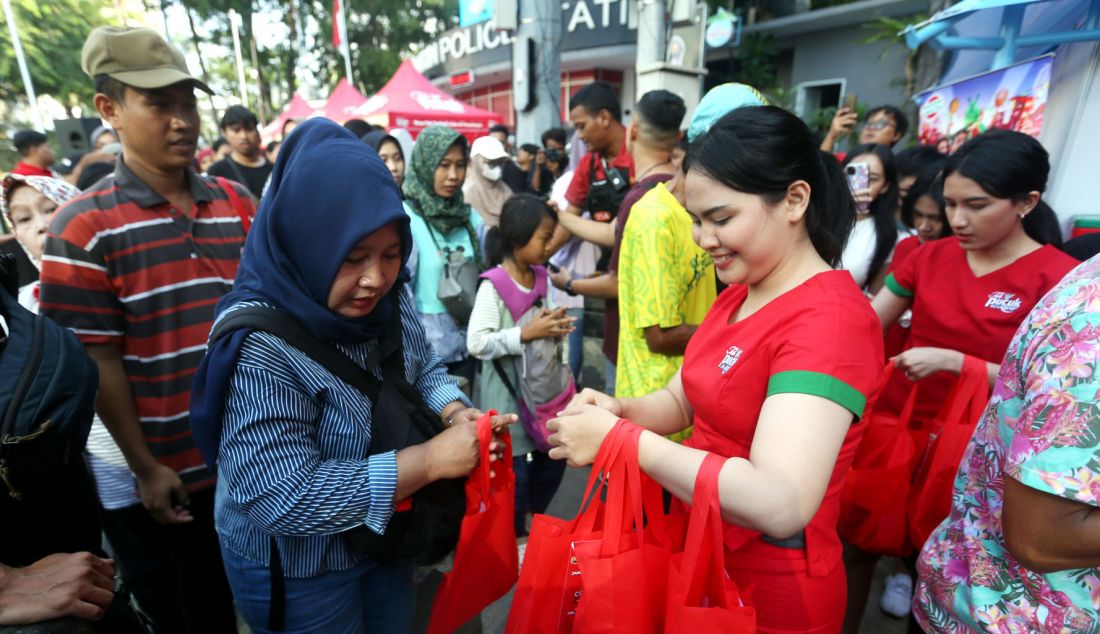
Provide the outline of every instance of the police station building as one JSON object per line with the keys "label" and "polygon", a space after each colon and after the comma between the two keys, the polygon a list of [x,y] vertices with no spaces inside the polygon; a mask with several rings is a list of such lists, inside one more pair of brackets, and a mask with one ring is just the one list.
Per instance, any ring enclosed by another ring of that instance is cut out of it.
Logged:
{"label": "police station building", "polygon": [[[887,42],[868,43],[868,23],[880,15],[904,20],[928,9],[928,0],[756,0],[745,24],[736,29],[738,37],[763,36],[769,40],[778,82],[791,96],[790,108],[805,118],[822,108],[837,105],[844,94],[857,93],[861,104],[904,103],[906,96],[898,79],[902,76],[906,51]],[[491,17],[494,0],[460,0],[460,24],[424,48],[413,59],[414,66],[437,86],[474,106],[500,114],[508,126],[514,128],[511,58],[513,37],[511,31],[498,31]],[[630,105],[636,100],[635,71],[638,17],[635,4],[629,0],[562,0],[561,24],[564,30],[561,55],[561,118],[568,120],[568,99],[583,86],[597,80],[607,81],[617,89],[624,105],[624,120],[629,120]],[[736,39],[719,45],[708,44],[705,53],[705,87],[730,80],[730,61],[737,52]],[[530,143],[538,139],[519,139]]]}
{"label": "police station building", "polygon": [[[568,99],[582,87],[599,79],[614,86],[625,104],[632,104],[635,98],[636,12],[629,0],[564,0],[562,4],[562,24],[564,29],[561,64],[561,107],[563,119],[568,120]],[[502,115],[506,125],[514,129],[515,115],[513,104],[511,54],[512,36],[510,31],[498,31],[493,21],[489,20],[450,30],[428,45],[413,58],[414,67],[437,85],[466,103]]]}

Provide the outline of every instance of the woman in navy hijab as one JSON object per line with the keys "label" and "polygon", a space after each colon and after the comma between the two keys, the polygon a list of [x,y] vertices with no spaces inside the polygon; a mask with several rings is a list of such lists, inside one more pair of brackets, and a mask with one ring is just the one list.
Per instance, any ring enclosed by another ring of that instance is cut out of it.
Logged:
{"label": "woman in navy hijab", "polygon": [[[449,428],[424,444],[367,456],[372,434],[372,404],[368,397],[277,336],[256,330],[236,330],[212,344],[195,378],[191,412],[197,443],[217,469],[216,522],[226,569],[238,606],[253,632],[407,632],[413,614],[412,562],[379,563],[356,554],[344,533],[363,526],[382,534],[396,505],[433,480],[466,476],[477,463],[477,444],[473,421],[480,416],[449,377],[428,344],[405,285],[411,237],[399,190],[378,154],[341,127],[324,120],[310,120],[298,127],[284,145],[246,243],[234,289],[218,304],[218,319],[243,306],[265,305],[286,312],[321,339],[334,344],[361,367],[398,319],[401,323],[405,379]],[[514,415],[496,418],[496,425],[511,423]]]}

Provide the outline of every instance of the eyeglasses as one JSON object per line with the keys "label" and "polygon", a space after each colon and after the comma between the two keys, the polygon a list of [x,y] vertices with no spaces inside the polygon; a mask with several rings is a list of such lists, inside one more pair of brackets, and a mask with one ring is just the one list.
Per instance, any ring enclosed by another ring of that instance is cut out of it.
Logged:
{"label": "eyeglasses", "polygon": [[864,123],[863,128],[873,131],[881,131],[896,124],[888,119],[877,119],[879,120],[869,121]]}

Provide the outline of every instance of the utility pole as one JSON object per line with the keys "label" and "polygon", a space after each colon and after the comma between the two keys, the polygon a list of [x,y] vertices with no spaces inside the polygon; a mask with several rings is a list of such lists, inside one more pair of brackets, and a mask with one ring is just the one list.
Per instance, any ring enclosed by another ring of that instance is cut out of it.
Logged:
{"label": "utility pole", "polygon": [[3,6],[10,33],[15,54],[28,99],[30,108],[37,131],[45,131],[44,123],[38,107],[36,95],[26,62],[13,11],[10,0],[3,0]]}
{"label": "utility pole", "polygon": [[705,48],[699,50],[698,60],[686,66],[682,63],[672,63],[668,61],[669,38],[675,25],[680,24],[687,27],[686,37],[682,35],[676,38],[683,51],[687,46],[703,47],[703,31],[705,20],[705,5],[695,0],[673,0],[666,5],[663,0],[641,0],[639,8],[636,62],[636,99],[652,90],[664,89],[678,95],[683,99],[688,112],[692,112],[702,96],[702,78],[706,73],[703,62]]}
{"label": "utility pole", "polygon": [[245,75],[239,33],[239,28],[242,22],[241,16],[234,10],[230,8],[229,13],[237,72],[240,98],[243,106],[247,108],[248,104]]}
{"label": "utility pole", "polygon": [[537,143],[543,131],[561,125],[561,45],[563,34],[561,0],[519,0],[519,24],[513,44],[512,62],[513,66],[513,93],[517,116],[515,135],[517,145],[524,143]]}
{"label": "utility pole", "polygon": [[[665,61],[665,56],[667,40],[665,24],[665,3],[660,0],[640,0],[639,5],[638,30],[636,56],[637,68],[642,68]],[[639,87],[638,96],[644,94]]]}
{"label": "utility pole", "polygon": [[348,32],[347,28],[345,0],[338,0],[338,12],[334,17],[337,22],[337,26],[339,30],[340,42],[339,46],[345,63],[345,77],[348,83],[353,86],[355,85],[354,79],[352,75],[352,66],[350,58],[350,46]]}

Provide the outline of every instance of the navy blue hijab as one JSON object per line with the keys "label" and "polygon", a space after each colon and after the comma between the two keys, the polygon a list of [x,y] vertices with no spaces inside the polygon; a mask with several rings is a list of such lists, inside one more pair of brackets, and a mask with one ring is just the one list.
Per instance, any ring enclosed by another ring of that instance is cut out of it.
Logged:
{"label": "navy blue hijab", "polygon": [[[354,344],[384,336],[389,320],[399,317],[399,296],[408,277],[404,267],[413,246],[409,225],[398,186],[376,152],[339,125],[325,119],[312,119],[298,126],[283,145],[271,175],[271,179],[247,238],[234,285],[216,306],[216,317],[238,303],[257,299],[289,313],[323,340]],[[402,242],[402,271],[398,279],[369,315],[355,320],[340,315],[327,308],[328,295],[335,276],[348,254],[361,240],[393,222]],[[221,420],[229,382],[234,373],[238,352],[249,330],[235,330],[209,347],[196,372],[192,390],[191,421],[193,436],[208,465],[213,467],[220,439]]]}

